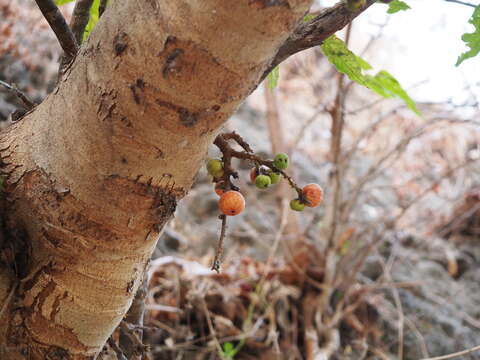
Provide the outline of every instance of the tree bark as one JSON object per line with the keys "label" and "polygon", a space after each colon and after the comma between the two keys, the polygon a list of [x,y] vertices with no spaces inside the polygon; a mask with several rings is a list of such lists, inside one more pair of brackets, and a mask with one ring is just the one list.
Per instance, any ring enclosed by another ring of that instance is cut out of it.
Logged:
{"label": "tree bark", "polygon": [[67,68],[57,88],[45,101],[0,135],[0,152],[5,183],[4,219],[7,237],[2,246],[4,262],[0,276],[0,359],[90,359],[95,357],[129,308],[161,229],[174,212],[177,201],[187,193],[210,144],[225,121],[255,87],[276,52],[308,9],[311,0],[161,0],[125,0],[112,2],[88,40],[81,48],[74,62]]}

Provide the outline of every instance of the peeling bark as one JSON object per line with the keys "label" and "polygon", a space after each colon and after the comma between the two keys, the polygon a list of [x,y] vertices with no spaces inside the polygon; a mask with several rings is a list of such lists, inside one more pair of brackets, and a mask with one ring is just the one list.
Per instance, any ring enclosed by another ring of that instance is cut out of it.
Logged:
{"label": "peeling bark", "polygon": [[13,256],[8,271],[0,272],[0,298],[8,305],[0,316],[0,359],[91,359],[97,354],[129,308],[161,229],[174,212],[176,204],[187,192],[210,144],[225,121],[257,84],[272,57],[310,6],[310,0],[254,1],[126,0],[112,2],[88,40],[80,49],[75,61],[66,68],[57,88],[44,102],[0,135],[0,153],[6,181],[5,198],[7,239],[4,250],[17,238],[22,239],[16,254],[29,254],[21,262]]}

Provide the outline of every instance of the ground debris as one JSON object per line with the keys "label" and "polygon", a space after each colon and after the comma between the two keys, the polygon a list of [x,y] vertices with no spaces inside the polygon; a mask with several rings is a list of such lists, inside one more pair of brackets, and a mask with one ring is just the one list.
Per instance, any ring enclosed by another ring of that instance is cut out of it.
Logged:
{"label": "ground debris", "polygon": [[[328,328],[320,318],[318,306],[323,280],[323,256],[312,245],[286,263],[275,263],[268,269],[266,263],[247,258],[225,264],[221,273],[217,274],[209,269],[210,259],[203,259],[204,265],[198,262],[168,256],[154,260],[149,272],[150,293],[147,300],[146,341],[150,344],[152,359],[182,358],[187,359],[210,359],[215,358],[234,359],[303,359],[303,354],[310,353],[311,359],[316,359],[324,353],[330,355],[340,348],[340,339],[368,338],[374,342],[376,313],[367,302],[363,302],[348,316],[336,326]],[[351,299],[346,299],[345,303],[349,304],[357,300],[358,293]],[[348,351],[355,353],[351,345]]]}

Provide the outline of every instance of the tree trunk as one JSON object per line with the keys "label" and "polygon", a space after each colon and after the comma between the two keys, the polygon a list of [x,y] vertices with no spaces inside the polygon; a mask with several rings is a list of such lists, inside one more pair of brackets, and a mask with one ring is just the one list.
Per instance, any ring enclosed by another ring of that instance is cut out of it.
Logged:
{"label": "tree trunk", "polygon": [[91,359],[97,354],[129,308],[161,229],[174,212],[177,201],[187,193],[207,150],[223,123],[254,88],[274,55],[293,27],[308,9],[311,0],[163,0],[113,1],[54,91],[35,109],[0,135],[0,151],[5,182],[5,203],[4,216],[7,238],[2,246],[5,263],[0,274],[0,359]]}

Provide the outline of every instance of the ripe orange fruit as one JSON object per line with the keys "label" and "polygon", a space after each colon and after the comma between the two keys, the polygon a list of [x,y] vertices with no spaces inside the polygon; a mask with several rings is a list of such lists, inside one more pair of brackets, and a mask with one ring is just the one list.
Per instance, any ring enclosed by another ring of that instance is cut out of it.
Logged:
{"label": "ripe orange fruit", "polygon": [[315,207],[319,205],[322,201],[323,199],[323,189],[317,184],[312,183],[307,185],[303,187],[302,192],[305,198],[308,202],[305,206],[311,207]]}
{"label": "ripe orange fruit", "polygon": [[215,191],[217,195],[221,196],[226,192],[225,187],[225,183],[223,180],[218,182],[215,185]]}
{"label": "ripe orange fruit", "polygon": [[240,214],[244,210],[245,206],[245,200],[243,196],[240,192],[231,190],[226,192],[220,197],[219,204],[220,211],[224,214],[228,216],[234,216]]}

